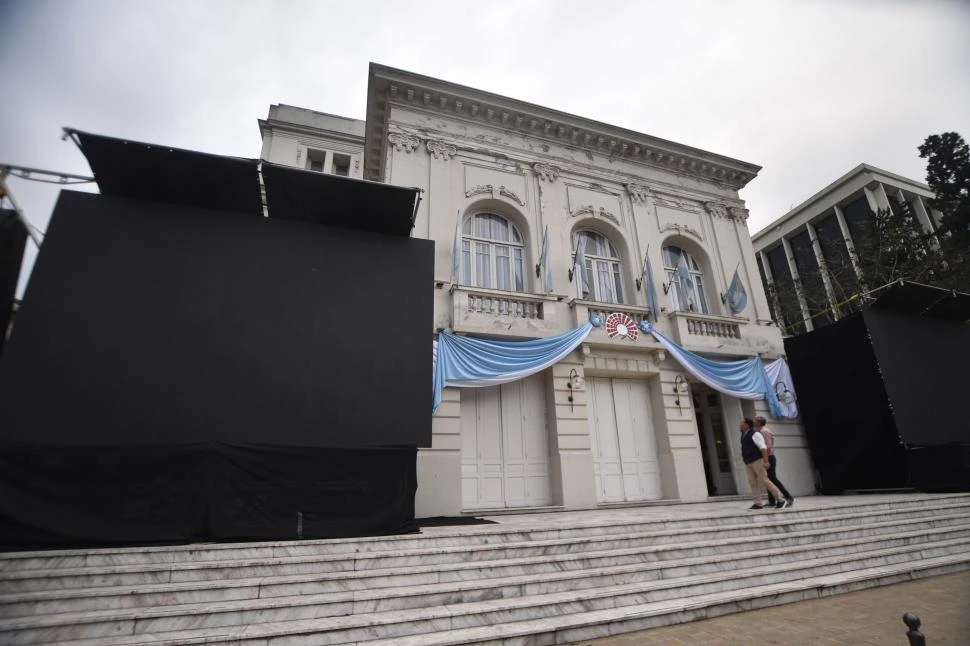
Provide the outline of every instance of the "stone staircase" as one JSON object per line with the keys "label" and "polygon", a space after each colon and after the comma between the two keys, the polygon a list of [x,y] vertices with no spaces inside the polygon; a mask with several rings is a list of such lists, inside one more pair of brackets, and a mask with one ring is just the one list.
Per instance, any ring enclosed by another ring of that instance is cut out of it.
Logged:
{"label": "stone staircase", "polygon": [[498,524],[425,528],[421,534],[357,539],[9,553],[0,555],[0,643],[11,646],[29,644],[88,646],[226,644],[241,646],[359,644],[402,646],[461,644],[562,644],[935,575],[970,569],[970,494],[942,495],[899,494],[882,496],[803,498],[789,510],[746,511],[746,501],[497,517]]}

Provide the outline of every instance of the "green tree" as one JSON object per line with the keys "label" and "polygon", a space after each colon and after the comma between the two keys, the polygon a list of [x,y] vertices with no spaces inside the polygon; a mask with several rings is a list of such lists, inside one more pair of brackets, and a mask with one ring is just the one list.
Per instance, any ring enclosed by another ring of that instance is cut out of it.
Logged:
{"label": "green tree", "polygon": [[927,183],[936,196],[929,205],[943,214],[938,238],[941,251],[946,263],[934,285],[970,292],[970,148],[961,136],[953,131],[937,135],[929,135],[919,149],[920,157],[927,159]]}
{"label": "green tree", "polygon": [[870,290],[901,279],[925,284],[938,285],[946,276],[947,265],[935,236],[931,233],[925,232],[908,204],[899,204],[895,211],[891,209],[880,209],[871,215],[869,235],[857,241],[856,248],[859,266],[860,282]]}

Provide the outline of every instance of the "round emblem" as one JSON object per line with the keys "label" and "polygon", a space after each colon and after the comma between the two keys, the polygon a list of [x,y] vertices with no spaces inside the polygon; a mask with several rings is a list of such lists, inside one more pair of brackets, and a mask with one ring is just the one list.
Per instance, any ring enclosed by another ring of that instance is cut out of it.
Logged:
{"label": "round emblem", "polygon": [[614,338],[618,336],[626,337],[634,341],[638,339],[639,333],[635,321],[628,315],[624,313],[611,313],[606,320],[606,332],[610,338]]}

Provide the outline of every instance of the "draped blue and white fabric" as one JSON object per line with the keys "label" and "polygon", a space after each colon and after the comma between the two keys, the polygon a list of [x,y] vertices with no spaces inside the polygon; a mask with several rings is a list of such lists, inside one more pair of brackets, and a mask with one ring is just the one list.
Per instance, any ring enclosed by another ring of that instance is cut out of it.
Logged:
{"label": "draped blue and white fabric", "polygon": [[434,372],[433,405],[432,411],[436,410],[441,400],[441,391],[446,387],[478,387],[493,386],[518,380],[539,372],[559,362],[583,342],[589,334],[592,326],[589,322],[564,334],[548,338],[523,341],[499,341],[458,336],[448,331],[441,332],[436,346]]}
{"label": "draped blue and white fabric", "polygon": [[684,349],[653,328],[647,321],[641,322],[641,329],[651,334],[691,375],[719,392],[738,398],[753,400],[767,400],[772,417],[779,419],[783,417],[784,413],[764,366],[762,359],[758,357],[736,361],[719,361],[708,359]]}
{"label": "draped blue and white fabric", "polygon": [[765,369],[770,381],[775,389],[776,395],[778,391],[777,383],[783,383],[792,395],[792,400],[788,402],[782,401],[779,402],[783,412],[783,417],[792,419],[798,416],[797,395],[795,391],[790,370],[786,360],[781,357],[765,365]]}

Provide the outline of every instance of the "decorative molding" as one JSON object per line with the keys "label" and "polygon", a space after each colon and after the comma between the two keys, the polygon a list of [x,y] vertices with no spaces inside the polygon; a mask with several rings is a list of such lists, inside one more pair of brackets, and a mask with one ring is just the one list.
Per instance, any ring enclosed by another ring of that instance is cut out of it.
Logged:
{"label": "decorative molding", "polygon": [[601,206],[598,210],[592,205],[586,205],[579,207],[570,213],[570,217],[576,217],[587,214],[593,216],[598,216],[610,220],[619,226],[620,224],[618,217]]}
{"label": "decorative molding", "polygon": [[525,206],[525,203],[516,193],[504,186],[499,186],[499,194],[508,198],[516,202],[521,206]]}
{"label": "decorative molding", "polygon": [[439,140],[426,140],[426,148],[433,158],[445,161],[447,161],[454,157],[457,152],[457,147]]}
{"label": "decorative molding", "polygon": [[399,152],[403,150],[406,153],[412,153],[420,144],[420,139],[415,136],[396,133],[392,133],[388,135],[388,140],[395,150]]}
{"label": "decorative molding", "polygon": [[624,184],[634,203],[645,203],[651,194],[650,189],[645,185],[638,183],[631,183],[627,184]]}
{"label": "decorative molding", "polygon": [[[465,194],[466,198],[470,198],[475,195],[482,194],[488,194],[494,197],[496,190],[492,184],[478,185],[466,191]],[[498,187],[498,194],[518,203],[521,206],[525,206],[525,202],[519,198],[517,194],[503,185]]]}
{"label": "decorative molding", "polygon": [[728,208],[731,217],[742,223],[746,223],[748,219],[749,215],[749,210],[743,207],[735,207],[737,206]]}
{"label": "decorative molding", "polygon": [[557,166],[539,163],[535,163],[533,166],[534,171],[538,174],[541,180],[552,183],[560,176],[561,171]]}
{"label": "decorative molding", "polygon": [[719,218],[727,218],[728,214],[727,207],[721,203],[713,201],[705,202],[705,208],[711,216]]}
{"label": "decorative molding", "polygon": [[670,230],[675,230],[679,233],[692,235],[699,240],[703,241],[701,233],[691,227],[678,223],[669,223],[660,229],[661,233]]}
{"label": "decorative molding", "polygon": [[695,213],[701,213],[703,209],[698,202],[682,199],[675,198],[671,196],[667,196],[656,193],[652,194],[655,204],[666,207],[678,210]]}

